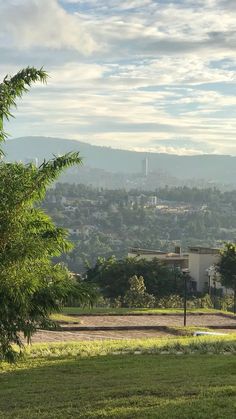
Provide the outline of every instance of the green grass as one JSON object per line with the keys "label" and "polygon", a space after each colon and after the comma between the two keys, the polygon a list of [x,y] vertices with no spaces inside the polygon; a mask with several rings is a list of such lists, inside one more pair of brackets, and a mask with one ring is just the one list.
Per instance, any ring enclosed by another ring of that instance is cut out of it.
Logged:
{"label": "green grass", "polygon": [[72,316],[67,315],[62,313],[55,313],[50,316],[51,321],[52,320],[58,322],[62,322],[75,323],[73,322],[79,323],[78,319]]}
{"label": "green grass", "polygon": [[[183,309],[172,308],[168,309],[140,309],[118,308],[96,307],[88,308],[90,307],[63,307],[63,313],[68,314],[95,314],[93,315],[100,314],[133,314],[137,313],[150,314],[183,314]],[[207,313],[212,314],[216,313],[229,314],[234,314],[229,312],[218,310],[212,309],[203,308],[199,309],[188,309],[187,312],[190,313]]]}
{"label": "green grass", "polygon": [[[31,348],[25,358],[16,365],[1,364],[0,383],[0,418],[8,419],[33,418],[48,419],[91,418],[144,419],[148,418],[173,419],[177,418],[186,419],[233,419],[235,412],[236,381],[235,372],[235,360],[232,355],[216,354],[201,354],[205,350],[213,352],[213,348],[218,346],[218,351],[232,353],[236,351],[236,342],[232,339],[197,339],[183,338],[181,339],[170,339],[165,342],[151,339],[141,341],[89,342],[41,345],[36,345]],[[191,347],[193,354],[178,355],[183,347]],[[168,345],[172,345],[172,354],[164,355]],[[119,354],[122,350],[125,355],[112,355],[115,351]],[[132,355],[138,351],[143,355]]]}
{"label": "green grass", "polygon": [[72,357],[89,357],[119,354],[134,354],[138,353],[145,354],[161,354],[165,353],[172,354],[196,354],[213,353],[217,354],[222,353],[227,353],[236,354],[236,334],[221,336],[213,336],[191,337],[187,336],[181,337],[139,339],[109,340],[86,341],[76,342],[69,342],[37,344],[30,346],[26,349],[26,355],[27,359],[36,358],[45,358],[49,359],[56,358],[64,359]]}

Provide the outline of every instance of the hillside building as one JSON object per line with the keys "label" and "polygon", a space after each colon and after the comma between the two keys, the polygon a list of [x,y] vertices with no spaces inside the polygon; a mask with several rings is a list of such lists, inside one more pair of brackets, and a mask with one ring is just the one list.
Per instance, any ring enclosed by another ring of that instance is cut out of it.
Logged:
{"label": "hillside building", "polygon": [[151,260],[155,258],[156,258],[164,263],[168,266],[174,268],[184,269],[188,268],[188,254],[182,253],[180,247],[176,247],[175,252],[171,253],[168,253],[157,250],[151,250],[136,248],[132,248],[129,250],[128,257],[135,257],[139,259],[143,259],[143,258],[150,261]]}
{"label": "hillside building", "polygon": [[196,247],[189,247],[189,269],[190,275],[197,284],[197,289],[201,292],[208,291],[212,285],[213,277],[209,275],[209,269],[213,266],[218,263],[220,255],[220,249],[216,248],[207,248],[198,246]]}
{"label": "hillside building", "polygon": [[149,196],[147,203],[147,206],[155,207],[157,206],[157,202],[158,202],[157,196]]}
{"label": "hillside building", "polygon": [[129,250],[128,257],[134,257],[141,259],[151,260],[156,258],[169,267],[184,270],[188,269],[191,280],[191,285],[199,292],[209,292],[212,287],[219,289],[225,294],[232,291],[223,288],[219,282],[219,276],[213,267],[218,263],[220,255],[220,249],[216,248],[210,248],[198,246],[190,247],[188,253],[182,253],[180,247],[176,247],[174,253],[169,253],[156,250],[152,250],[136,248],[132,248]]}

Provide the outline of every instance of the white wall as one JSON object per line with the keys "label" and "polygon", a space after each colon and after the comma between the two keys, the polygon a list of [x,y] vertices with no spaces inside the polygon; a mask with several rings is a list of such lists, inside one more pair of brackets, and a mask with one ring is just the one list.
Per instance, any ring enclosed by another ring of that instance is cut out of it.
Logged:
{"label": "white wall", "polygon": [[206,288],[206,283],[208,283],[208,274],[207,276],[206,270],[212,265],[217,263],[219,259],[219,255],[217,254],[212,254],[192,253],[190,251],[189,258],[189,267],[190,275],[197,283],[197,290],[201,292],[205,290]]}

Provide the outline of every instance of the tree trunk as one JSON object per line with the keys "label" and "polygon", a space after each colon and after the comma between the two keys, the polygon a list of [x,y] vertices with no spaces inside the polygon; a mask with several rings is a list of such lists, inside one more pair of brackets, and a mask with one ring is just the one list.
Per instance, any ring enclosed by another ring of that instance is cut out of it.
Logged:
{"label": "tree trunk", "polygon": [[234,314],[236,314],[236,288],[235,286],[234,293]]}

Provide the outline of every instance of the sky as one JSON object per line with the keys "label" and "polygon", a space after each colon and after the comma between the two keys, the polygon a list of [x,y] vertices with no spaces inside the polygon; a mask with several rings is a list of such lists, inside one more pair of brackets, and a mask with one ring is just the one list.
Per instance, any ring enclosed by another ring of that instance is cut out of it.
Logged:
{"label": "sky", "polygon": [[44,67],[49,73],[47,86],[36,85],[18,104],[14,119],[7,126],[7,131],[14,137],[38,135],[80,140],[92,144],[141,151],[174,153],[179,155],[212,154],[236,154],[236,0],[85,0],[0,0],[0,81],[7,74],[12,75],[26,66]]}

